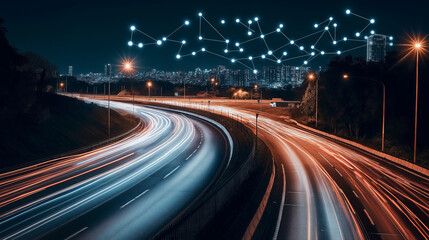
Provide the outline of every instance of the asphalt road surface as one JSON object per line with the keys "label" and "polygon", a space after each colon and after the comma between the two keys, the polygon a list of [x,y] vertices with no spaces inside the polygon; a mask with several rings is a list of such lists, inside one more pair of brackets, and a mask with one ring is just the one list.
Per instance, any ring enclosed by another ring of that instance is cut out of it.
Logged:
{"label": "asphalt road surface", "polygon": [[[214,123],[197,117],[160,109],[142,107],[129,104],[112,102],[110,107],[131,112],[145,121],[144,128],[120,141],[80,154],[54,159],[0,174],[0,239],[33,239],[37,238],[50,239],[142,239],[149,238],[179,214],[205,190],[230,159],[232,150],[232,144],[230,136]],[[95,100],[99,104],[104,105],[105,101]]]}

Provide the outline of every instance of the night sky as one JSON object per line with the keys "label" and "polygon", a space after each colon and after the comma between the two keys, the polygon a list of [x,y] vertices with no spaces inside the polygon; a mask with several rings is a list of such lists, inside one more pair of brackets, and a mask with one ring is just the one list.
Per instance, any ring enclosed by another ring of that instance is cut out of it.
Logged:
{"label": "night sky", "polygon": [[[395,36],[395,43],[404,41],[407,33],[429,34],[427,10],[429,6],[428,1],[404,1],[403,5],[392,1],[290,1],[265,0],[261,1],[226,1],[222,0],[210,1],[90,1],[16,1],[0,2],[0,17],[4,19],[10,43],[22,51],[31,51],[39,54],[57,65],[61,73],[66,73],[68,65],[74,65],[74,73],[103,72],[103,67],[107,62],[118,66],[123,58],[136,58],[136,63],[141,69],[190,70],[196,67],[208,68],[221,64],[234,69],[228,61],[215,57],[184,58],[177,62],[175,58],[178,48],[178,44],[171,44],[162,47],[146,46],[142,49],[135,47],[131,48],[126,45],[130,37],[129,26],[133,25],[156,38],[166,35],[182,24],[188,18],[191,22],[189,28],[183,29],[173,38],[189,40],[185,53],[202,46],[196,41],[192,42],[198,35],[198,12],[202,11],[207,19],[218,27],[220,19],[225,18],[231,25],[236,17],[246,20],[258,16],[265,31],[272,31],[280,23],[284,23],[286,27],[285,34],[298,37],[313,32],[313,24],[331,16],[338,20],[340,27],[346,17],[344,11],[348,8],[359,15],[376,19],[375,31]],[[236,29],[245,32],[245,28],[234,28],[228,30],[232,35],[237,33]],[[365,55],[365,50],[352,52],[357,55]],[[319,64],[326,64],[330,57],[325,57]],[[355,29],[352,25],[349,32],[353,33]],[[300,63],[290,61],[291,65]],[[355,17],[353,21],[360,22]]]}

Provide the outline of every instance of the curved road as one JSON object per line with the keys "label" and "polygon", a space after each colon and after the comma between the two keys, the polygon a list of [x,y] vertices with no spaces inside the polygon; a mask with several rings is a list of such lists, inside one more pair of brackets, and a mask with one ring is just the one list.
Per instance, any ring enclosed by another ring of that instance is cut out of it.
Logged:
{"label": "curved road", "polygon": [[[237,108],[232,101],[211,100],[210,110],[241,120],[251,128],[255,130],[255,113],[261,113],[258,123],[259,129],[259,136],[269,147],[276,161],[276,190],[272,192],[271,201],[277,204],[278,218],[272,220],[276,222],[276,228],[269,233],[265,233],[264,238],[295,239],[429,239],[429,178],[392,162],[376,157],[365,152],[327,139],[326,138],[291,125],[278,116],[270,115],[251,108],[246,108],[244,103]],[[207,104],[201,105],[199,100],[193,102],[164,99],[165,103],[207,109]]]}
{"label": "curved road", "polygon": [[[149,238],[180,213],[206,189],[229,160],[232,150],[230,136],[214,123],[194,117],[174,112],[151,108],[139,107],[128,104],[111,102],[112,108],[133,112],[144,120],[146,126],[136,133],[119,141],[89,152],[55,159],[12,171],[0,174],[0,239],[32,239],[41,237],[45,239],[122,239]],[[103,101],[93,100],[103,106]]]}

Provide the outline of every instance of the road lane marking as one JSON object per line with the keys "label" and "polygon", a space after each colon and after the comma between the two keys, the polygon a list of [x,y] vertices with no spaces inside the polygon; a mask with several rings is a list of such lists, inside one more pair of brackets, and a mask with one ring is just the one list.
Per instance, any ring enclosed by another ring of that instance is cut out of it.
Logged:
{"label": "road lane marking", "polygon": [[163,179],[167,178],[169,176],[177,170],[180,166],[179,164],[178,166],[171,171],[171,172],[166,175],[165,175]]}
{"label": "road lane marking", "polygon": [[146,190],[135,197],[120,207],[120,209],[124,208],[125,207],[131,203],[131,202],[135,201],[135,200],[143,195],[149,191],[149,189]]}
{"label": "road lane marking", "polygon": [[335,168],[336,172],[342,177],[344,176],[339,172],[337,168]]}
{"label": "road lane marking", "polygon": [[365,208],[364,211],[369,219],[372,225],[376,225],[375,224],[369,214]]}
{"label": "road lane marking", "polygon": [[285,203],[285,199],[286,185],[286,181],[285,172],[283,164],[282,163],[283,181],[283,187],[282,194],[281,203],[279,211],[279,213],[276,225],[275,232],[273,238],[273,240],[276,240],[278,236],[278,233],[280,229],[281,219],[282,221],[283,210]]}
{"label": "road lane marking", "polygon": [[88,227],[85,227],[81,229],[73,234],[66,238],[64,239],[67,240],[71,239],[80,233],[86,230]]}
{"label": "road lane marking", "polygon": [[324,159],[329,163],[331,167],[334,167],[332,163],[328,160],[319,152],[318,152],[320,156]]}

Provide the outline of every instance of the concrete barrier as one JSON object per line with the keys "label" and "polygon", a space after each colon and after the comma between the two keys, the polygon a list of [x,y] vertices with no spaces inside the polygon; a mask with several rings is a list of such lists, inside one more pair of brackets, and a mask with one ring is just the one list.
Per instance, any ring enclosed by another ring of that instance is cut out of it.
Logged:
{"label": "concrete barrier", "polygon": [[355,142],[350,140],[345,139],[319,130],[309,127],[305,125],[301,124],[294,120],[289,120],[298,126],[305,129],[316,133],[336,140],[347,144],[355,147],[372,154],[379,157],[390,161],[398,164],[405,167],[413,170],[423,175],[428,176],[429,176],[429,170],[407,161],[393,156],[376,150]]}

